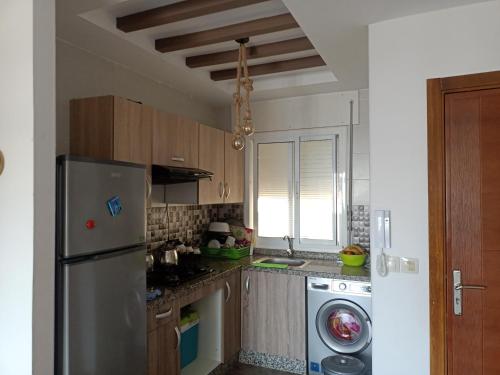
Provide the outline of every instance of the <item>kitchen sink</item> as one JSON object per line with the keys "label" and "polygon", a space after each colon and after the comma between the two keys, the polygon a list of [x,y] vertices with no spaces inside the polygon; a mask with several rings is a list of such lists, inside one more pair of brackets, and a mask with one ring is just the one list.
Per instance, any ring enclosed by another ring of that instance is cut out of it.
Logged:
{"label": "kitchen sink", "polygon": [[290,258],[269,258],[261,261],[260,262],[260,263],[273,264],[284,264],[290,266],[296,267],[304,265],[306,262],[305,260]]}

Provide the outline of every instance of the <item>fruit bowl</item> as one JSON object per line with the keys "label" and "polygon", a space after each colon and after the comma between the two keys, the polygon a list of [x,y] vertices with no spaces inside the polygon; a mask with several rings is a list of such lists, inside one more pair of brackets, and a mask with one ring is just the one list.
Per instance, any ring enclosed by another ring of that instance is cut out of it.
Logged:
{"label": "fruit bowl", "polygon": [[343,249],[340,253],[340,258],[345,266],[359,267],[364,265],[367,257],[367,253],[365,249],[359,245],[355,244],[351,244]]}
{"label": "fruit bowl", "polygon": [[360,267],[364,265],[366,261],[367,255],[368,254],[356,255],[351,255],[340,253],[340,258],[344,264],[344,265],[349,266],[356,267]]}

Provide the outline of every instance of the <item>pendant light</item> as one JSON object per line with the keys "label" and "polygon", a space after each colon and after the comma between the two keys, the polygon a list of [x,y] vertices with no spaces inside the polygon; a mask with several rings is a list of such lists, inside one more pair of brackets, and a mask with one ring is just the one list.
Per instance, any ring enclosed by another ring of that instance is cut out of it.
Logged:
{"label": "pendant light", "polygon": [[[233,100],[235,112],[235,121],[232,147],[237,150],[243,150],[245,147],[245,136],[251,136],[255,131],[252,120],[250,104],[250,95],[253,90],[253,81],[249,76],[247,61],[246,43],[248,43],[249,38],[235,40],[239,43],[239,51],[236,82],[236,90],[233,96]],[[245,92],[244,96],[242,96],[242,85]],[[242,112],[244,113],[243,118],[242,117]]]}

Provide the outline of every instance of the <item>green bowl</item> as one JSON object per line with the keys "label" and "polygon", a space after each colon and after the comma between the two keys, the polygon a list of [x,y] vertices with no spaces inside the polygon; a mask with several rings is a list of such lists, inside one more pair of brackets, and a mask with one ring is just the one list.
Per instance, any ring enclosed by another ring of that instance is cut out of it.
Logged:
{"label": "green bowl", "polygon": [[366,254],[360,255],[349,255],[340,253],[340,257],[345,266],[359,267],[363,266],[365,264],[367,256]]}

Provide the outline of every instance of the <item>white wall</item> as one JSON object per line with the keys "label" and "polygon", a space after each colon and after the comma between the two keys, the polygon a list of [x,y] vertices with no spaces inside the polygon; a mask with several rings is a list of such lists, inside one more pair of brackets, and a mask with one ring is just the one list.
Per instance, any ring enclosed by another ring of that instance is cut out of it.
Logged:
{"label": "white wall", "polygon": [[78,98],[105,95],[118,95],[145,103],[161,110],[182,114],[190,117],[207,125],[222,128],[226,125],[217,123],[221,117],[218,110],[177,90],[172,89],[162,84],[122,66],[69,44],[62,40],[58,40],[56,45],[57,51],[57,154],[69,153],[69,101],[74,98]]}
{"label": "white wall", "polygon": [[358,91],[346,91],[344,92],[338,92],[294,97],[253,102],[251,105],[253,121],[257,132],[296,129],[303,129],[307,128],[346,125],[350,124],[350,118],[349,101],[354,100],[354,124],[359,124],[358,109]]}
{"label": "white wall", "polygon": [[[0,3],[0,49],[2,53],[0,64],[0,149],[4,152],[6,164],[4,172],[0,177],[0,349],[0,374],[5,375],[47,374],[51,369],[51,357],[47,366],[40,362],[33,364],[32,345],[36,344],[32,339],[32,316],[40,311],[37,301],[33,302],[34,264],[39,255],[44,256],[55,249],[50,245],[53,238],[53,216],[50,209],[45,214],[45,222],[34,224],[36,215],[41,213],[35,205],[42,201],[49,202],[53,199],[54,139],[53,125],[46,122],[55,111],[50,106],[50,97],[40,102],[39,93],[50,96],[53,92],[50,87],[54,61],[50,56],[50,48],[46,43],[53,38],[53,18],[54,0],[5,0]],[[42,340],[47,347],[43,355],[51,355],[50,341],[53,335],[50,331],[50,336],[45,335]],[[39,318],[50,328],[54,316],[47,315]],[[49,285],[45,284],[38,289],[48,293],[49,303],[51,290],[46,289]],[[35,157],[40,158],[36,163],[41,175],[35,175]],[[39,72],[43,72],[44,78],[38,79]],[[34,122],[34,115],[41,116]],[[35,246],[35,239],[42,241]],[[35,108],[34,101],[39,107]],[[36,133],[34,127],[36,121]]]}
{"label": "white wall", "polygon": [[426,95],[426,79],[430,78],[500,70],[500,2],[496,1],[408,17],[370,25],[370,121],[371,199],[372,209],[383,208],[392,210],[393,226],[393,248],[388,252],[396,255],[420,258],[420,274],[392,274],[385,278],[378,277],[372,261],[373,280],[374,342],[374,375],[429,375],[428,233],[427,186]]}

